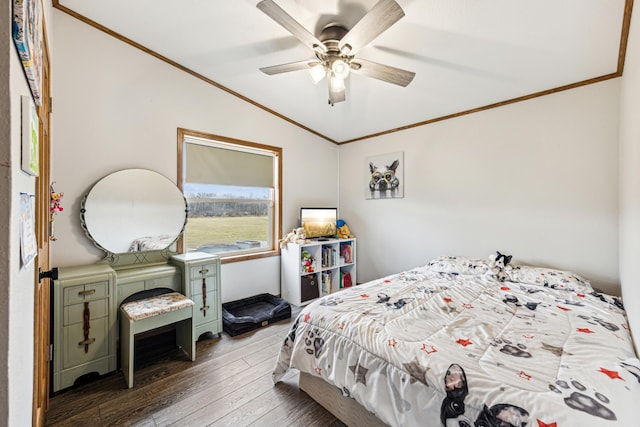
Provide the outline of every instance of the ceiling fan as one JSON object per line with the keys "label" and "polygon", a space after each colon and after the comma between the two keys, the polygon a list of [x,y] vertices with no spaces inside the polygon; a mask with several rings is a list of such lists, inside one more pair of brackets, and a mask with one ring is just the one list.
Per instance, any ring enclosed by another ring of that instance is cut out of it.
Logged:
{"label": "ceiling fan", "polygon": [[328,103],[332,106],[336,103],[345,101],[345,80],[351,71],[386,82],[405,87],[411,82],[415,75],[413,72],[355,57],[355,53],[373,40],[405,15],[401,7],[393,0],[379,0],[368,13],[363,16],[350,30],[338,23],[327,24],[317,37],[311,33],[272,0],[263,0],[256,4],[258,8],[305,44],[312,48],[316,58],[284,64],[260,68],[265,74],[271,75],[307,69],[316,84],[326,76],[328,82],[329,94]]}

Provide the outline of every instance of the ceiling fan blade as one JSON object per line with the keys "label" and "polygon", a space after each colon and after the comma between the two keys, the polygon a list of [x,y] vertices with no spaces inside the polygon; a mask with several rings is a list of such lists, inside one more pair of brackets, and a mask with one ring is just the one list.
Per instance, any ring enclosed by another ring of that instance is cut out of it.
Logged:
{"label": "ceiling fan blade", "polygon": [[416,73],[394,67],[377,63],[359,58],[358,58],[351,61],[351,70],[356,73],[360,74],[390,83],[405,87],[413,80]]}
{"label": "ceiling fan blade", "polygon": [[319,49],[323,52],[326,52],[326,46],[318,39],[272,0],[262,0],[255,6],[278,23],[305,44],[310,46],[314,49]]}
{"label": "ceiling fan blade", "polygon": [[405,15],[403,10],[395,0],[379,0],[367,14],[340,40],[339,45],[340,50],[346,53],[352,54],[367,45],[379,35],[390,27]]}
{"label": "ceiling fan blade", "polygon": [[303,70],[307,70],[316,65],[320,62],[316,60],[305,60],[291,63],[283,64],[272,66],[260,68],[260,71],[268,75],[272,75],[294,71]]}

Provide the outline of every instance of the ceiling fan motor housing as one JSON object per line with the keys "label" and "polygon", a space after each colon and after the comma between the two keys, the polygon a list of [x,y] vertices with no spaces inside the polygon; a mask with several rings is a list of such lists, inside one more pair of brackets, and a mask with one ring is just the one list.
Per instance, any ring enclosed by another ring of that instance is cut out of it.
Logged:
{"label": "ceiling fan motor housing", "polygon": [[324,43],[330,41],[335,41],[336,47],[338,42],[347,34],[348,30],[343,26],[339,24],[335,23],[331,23],[325,26],[318,37],[318,39]]}
{"label": "ceiling fan motor housing", "polygon": [[348,73],[348,68],[353,57],[352,55],[348,55],[349,47],[346,52],[341,52],[339,45],[340,40],[349,32],[343,25],[332,23],[324,27],[318,38],[323,43],[326,48],[326,52],[322,52],[321,50],[315,50],[316,57],[320,60],[327,70],[332,70],[336,71],[336,66],[341,67],[346,65],[347,69],[343,74],[343,75]]}

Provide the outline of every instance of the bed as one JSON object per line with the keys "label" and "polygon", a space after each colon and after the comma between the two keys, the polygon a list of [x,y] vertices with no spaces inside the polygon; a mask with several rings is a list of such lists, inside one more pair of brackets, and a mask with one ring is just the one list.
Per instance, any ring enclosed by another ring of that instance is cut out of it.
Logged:
{"label": "bed", "polygon": [[500,253],[491,259],[471,259],[463,257],[439,257],[422,266],[325,296],[302,309],[282,345],[273,375],[276,384],[291,369],[300,371],[301,387],[348,425],[436,426],[529,426],[542,427],[638,425],[638,404],[640,400],[640,363],[634,351],[622,302],[619,298],[594,291],[587,280],[572,272],[527,266],[510,265]]}

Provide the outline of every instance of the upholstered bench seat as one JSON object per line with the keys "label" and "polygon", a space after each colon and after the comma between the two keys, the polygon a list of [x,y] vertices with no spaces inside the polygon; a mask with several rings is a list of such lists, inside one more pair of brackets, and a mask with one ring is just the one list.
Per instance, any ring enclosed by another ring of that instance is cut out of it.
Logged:
{"label": "upholstered bench seat", "polygon": [[195,358],[195,342],[193,338],[192,320],[193,316],[193,301],[178,292],[172,292],[122,304],[120,308],[120,317],[121,331],[120,335],[121,363],[123,371],[128,388],[133,387],[134,353],[134,340],[136,334],[176,323],[176,344],[184,350],[193,362]]}
{"label": "upholstered bench seat", "polygon": [[193,306],[193,301],[178,292],[173,292],[129,302],[122,305],[122,309],[129,319],[135,321],[182,309],[189,306]]}

